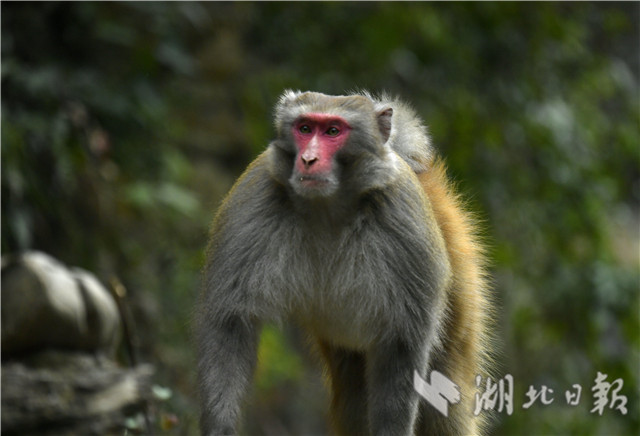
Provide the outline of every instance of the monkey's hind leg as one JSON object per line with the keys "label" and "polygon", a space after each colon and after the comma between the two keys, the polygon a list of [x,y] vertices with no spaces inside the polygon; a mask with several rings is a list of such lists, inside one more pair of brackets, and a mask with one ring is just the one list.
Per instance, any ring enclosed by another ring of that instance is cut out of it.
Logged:
{"label": "monkey's hind leg", "polygon": [[332,397],[330,409],[330,416],[336,434],[348,436],[369,435],[368,426],[366,397],[367,399],[365,376],[365,359],[363,354],[346,350],[321,342],[319,348],[326,362],[331,384],[331,393]]}

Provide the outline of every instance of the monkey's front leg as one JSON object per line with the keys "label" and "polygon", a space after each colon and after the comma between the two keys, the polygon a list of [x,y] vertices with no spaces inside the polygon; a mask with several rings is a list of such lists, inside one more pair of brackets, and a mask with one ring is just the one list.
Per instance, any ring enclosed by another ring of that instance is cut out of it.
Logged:
{"label": "monkey's front leg", "polygon": [[368,353],[368,368],[369,420],[372,435],[407,436],[413,434],[417,414],[419,398],[413,387],[413,372],[417,369],[420,373],[426,365],[426,357],[422,344],[411,344],[402,339],[397,339],[378,345]]}
{"label": "monkey's front leg", "polygon": [[257,355],[258,327],[256,322],[241,316],[230,315],[223,320],[202,320],[198,333],[199,350],[198,363],[199,380],[201,388],[201,431],[203,436],[226,435],[235,434],[235,429],[240,410],[240,404],[252,377]]}

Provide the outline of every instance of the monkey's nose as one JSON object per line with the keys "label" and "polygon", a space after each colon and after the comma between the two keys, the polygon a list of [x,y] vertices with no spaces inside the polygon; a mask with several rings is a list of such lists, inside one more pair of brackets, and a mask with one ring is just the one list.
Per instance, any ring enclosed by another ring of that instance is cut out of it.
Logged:
{"label": "monkey's nose", "polygon": [[316,157],[314,157],[306,159],[305,157],[301,156],[301,159],[305,167],[308,168],[314,164],[319,159]]}

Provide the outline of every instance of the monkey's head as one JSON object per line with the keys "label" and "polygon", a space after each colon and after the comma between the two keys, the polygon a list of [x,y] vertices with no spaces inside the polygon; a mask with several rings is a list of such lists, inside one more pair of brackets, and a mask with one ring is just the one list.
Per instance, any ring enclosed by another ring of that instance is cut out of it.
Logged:
{"label": "monkey's head", "polygon": [[272,174],[277,181],[292,188],[294,193],[305,198],[327,198],[345,191],[360,193],[380,184],[380,175],[394,163],[394,155],[386,143],[390,134],[393,109],[389,107],[378,108],[372,99],[365,95],[329,96],[319,93],[286,91],[282,96],[276,107],[275,119],[277,138],[270,146],[274,149],[271,165]]}

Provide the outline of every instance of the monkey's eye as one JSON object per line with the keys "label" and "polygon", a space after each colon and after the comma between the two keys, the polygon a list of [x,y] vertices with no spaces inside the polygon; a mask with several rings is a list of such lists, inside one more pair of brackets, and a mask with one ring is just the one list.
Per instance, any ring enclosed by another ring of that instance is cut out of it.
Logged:
{"label": "monkey's eye", "polygon": [[326,132],[327,135],[332,136],[337,136],[340,132],[340,130],[339,129],[335,127],[330,127]]}
{"label": "monkey's eye", "polygon": [[298,128],[298,129],[300,133],[307,134],[311,133],[311,130],[310,126],[307,125],[303,125]]}

